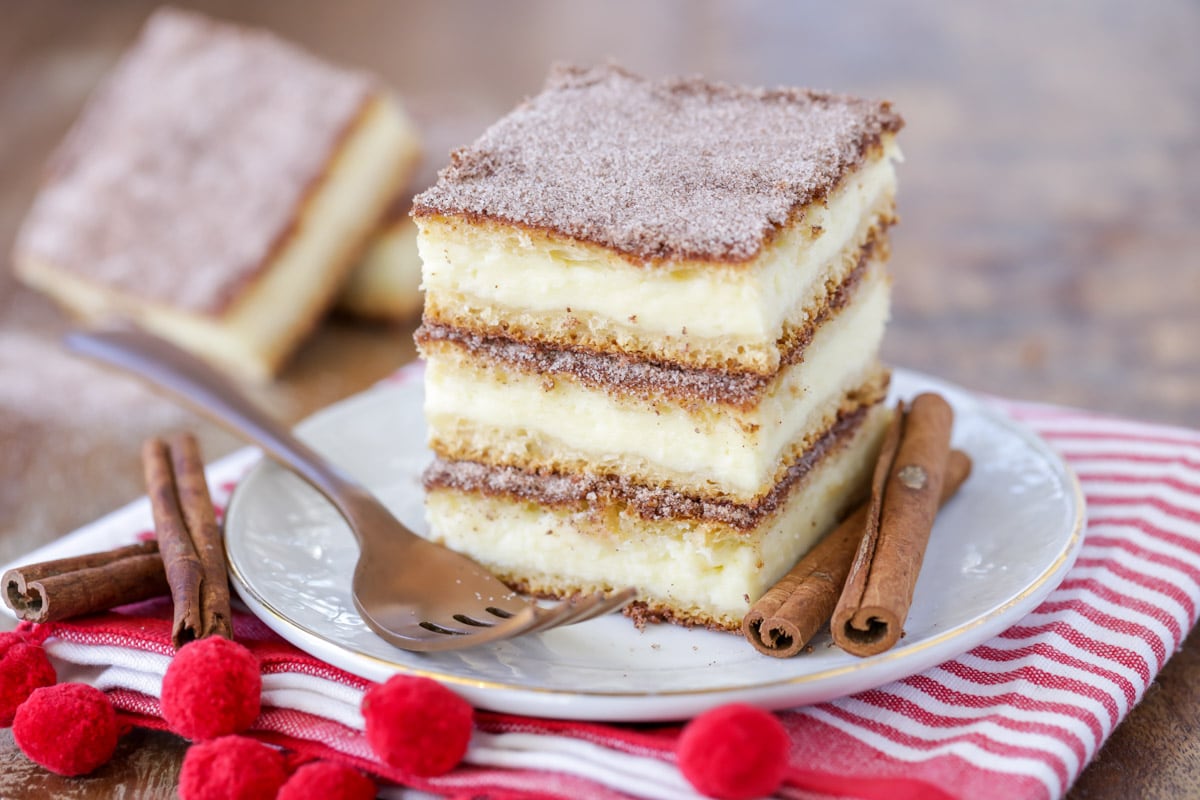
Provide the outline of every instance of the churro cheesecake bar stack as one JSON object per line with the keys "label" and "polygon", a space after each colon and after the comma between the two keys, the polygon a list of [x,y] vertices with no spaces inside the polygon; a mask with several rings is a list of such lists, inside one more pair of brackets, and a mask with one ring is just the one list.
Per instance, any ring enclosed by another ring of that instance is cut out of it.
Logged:
{"label": "churro cheesecake bar stack", "polygon": [[381,216],[409,176],[420,152],[415,130],[389,91],[370,75],[332,65],[270,33],[218,22],[194,13],[164,7],[152,14],[136,41],[91,98],[54,157],[14,246],[16,275],[85,321],[125,318],[244,377],[263,380],[276,374],[330,306]]}
{"label": "churro cheesecake bar stack", "polygon": [[466,147],[415,202],[426,303],[417,341],[426,360],[426,413],[435,460],[424,476],[432,536],[486,564],[512,585],[536,594],[556,596],[636,586],[635,617],[735,630],[751,604],[863,495],[888,414],[883,403],[889,376],[877,355],[889,313],[888,228],[894,219],[896,135],[903,121],[884,103],[794,89],[755,90],[688,78],[651,82],[612,66],[555,69],[544,88]]}

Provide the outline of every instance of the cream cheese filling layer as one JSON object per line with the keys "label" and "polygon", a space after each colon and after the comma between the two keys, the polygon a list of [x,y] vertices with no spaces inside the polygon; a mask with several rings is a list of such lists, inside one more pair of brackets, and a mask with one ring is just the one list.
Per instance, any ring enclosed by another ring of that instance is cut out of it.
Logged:
{"label": "cream cheese filling layer", "polygon": [[889,314],[890,284],[880,265],[873,265],[845,308],[818,327],[801,361],[783,369],[757,406],[746,410],[640,399],[611,391],[596,391],[568,377],[527,374],[491,363],[451,346],[426,350],[425,407],[431,445],[441,456],[534,468],[570,468],[581,465],[602,474],[618,474],[703,495],[718,494],[748,502],[772,487],[793,443],[827,428],[846,395],[878,373],[877,353]]}
{"label": "cream cheese filling layer", "polygon": [[317,316],[328,306],[370,229],[374,226],[419,152],[414,128],[391,98],[378,97],[367,107],[334,156],[324,176],[301,208],[293,231],[272,261],[221,317],[194,313],[114,292],[52,265],[38,260],[22,260],[17,267],[24,282],[47,293],[80,316],[96,319],[115,314],[128,317],[142,326],[245,377],[264,381],[277,371],[298,340],[309,332]]}
{"label": "cream cheese filling layer", "polygon": [[443,488],[430,490],[425,501],[432,537],[486,565],[506,581],[533,592],[558,596],[636,586],[640,597],[652,610],[668,611],[679,620],[735,630],[751,604],[771,586],[863,495],[889,414],[882,404],[871,411],[849,441],[828,454],[795,486],[785,505],[748,535],[716,523],[693,520],[648,520],[616,504],[583,509],[544,506],[528,501]]}
{"label": "cream cheese filling layer", "polygon": [[896,181],[894,163],[901,156],[890,140],[877,156],[846,177],[824,204],[814,203],[799,222],[786,229],[751,263],[685,262],[635,264],[601,247],[517,227],[442,217],[417,217],[428,316],[449,323],[469,319],[488,329],[523,329],[549,340],[578,336],[584,343],[615,342],[634,353],[642,349],[625,343],[667,337],[683,351],[706,340],[723,339],[758,355],[747,362],[768,371],[778,365],[778,353],[770,354],[787,324],[802,324],[794,312],[805,306],[846,253],[856,251],[869,230],[890,216]]}

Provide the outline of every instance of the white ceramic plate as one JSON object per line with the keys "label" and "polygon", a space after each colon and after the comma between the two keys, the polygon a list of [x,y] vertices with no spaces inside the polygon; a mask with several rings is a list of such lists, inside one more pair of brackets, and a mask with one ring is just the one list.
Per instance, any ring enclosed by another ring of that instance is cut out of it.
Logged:
{"label": "white ceramic plate", "polygon": [[[827,633],[816,638],[812,652],[787,660],[760,655],[739,636],[661,625],[639,631],[620,614],[458,653],[425,655],[397,650],[377,637],[360,621],[351,598],[349,585],[358,547],[332,506],[299,479],[271,463],[260,463],[239,486],[228,510],[225,535],[234,582],[243,600],[263,621],[296,646],[351,673],[376,681],[398,672],[426,675],[448,684],[479,708],[547,717],[617,721],[683,719],[725,702],[743,701],[774,709],[812,703],[875,687],[924,670],[964,652],[1015,624],[1057,586],[1073,563],[1082,540],[1084,504],[1076,479],[1062,460],[1035,435],[952,386],[897,369],[892,393],[906,398],[926,389],[942,392],[956,408],[955,445],[969,452],[975,463],[973,475],[937,519],[901,645],[886,653],[861,660],[830,646]],[[411,528],[424,534],[420,472],[431,457],[425,447],[420,379],[382,386],[322,411],[298,427],[303,437],[365,483]]]}

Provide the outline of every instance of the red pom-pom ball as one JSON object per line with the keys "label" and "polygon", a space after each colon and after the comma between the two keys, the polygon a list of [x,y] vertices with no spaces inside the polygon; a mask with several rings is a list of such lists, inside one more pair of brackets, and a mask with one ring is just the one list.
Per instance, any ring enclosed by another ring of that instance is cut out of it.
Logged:
{"label": "red pom-pom ball", "polygon": [[469,743],[473,726],[473,710],[467,702],[450,690],[430,678],[396,675],[384,683],[375,685],[366,692],[362,706],[367,739],[375,753],[389,765],[418,776],[433,776],[445,773],[461,761]]}
{"label": "red pom-pom ball", "polygon": [[274,800],[374,800],[377,791],[374,782],[361,772],[348,766],[332,762],[320,761],[307,764],[299,768],[287,781]]}
{"label": "red pom-pom ball", "polygon": [[20,633],[3,631],[0,635],[0,727],[10,727],[13,723],[16,710],[30,695],[37,688],[55,685],[57,678],[55,671],[41,646],[28,642]]}
{"label": "red pom-pom ball", "polygon": [[744,704],[729,704],[712,709],[698,716],[685,727],[678,743],[676,752],[681,772],[696,789],[706,795],[724,800],[743,800],[772,795],[781,785],[787,768],[790,740],[781,722],[772,713]]}
{"label": "red pom-pom ball", "polygon": [[161,707],[163,716],[173,731],[186,738],[195,741],[210,739],[244,731],[255,721],[260,711],[262,681],[257,660],[244,646],[218,636],[212,636],[186,644],[179,650],[167,668],[163,681]]}
{"label": "red pom-pom ball", "polygon": [[107,695],[95,688],[84,684],[69,683],[35,689],[17,710],[13,724],[13,738],[27,757],[44,768],[64,776],[76,776],[90,773],[110,759],[118,743],[118,726],[114,709]]}
{"label": "red pom-pom ball", "polygon": [[238,736],[227,736],[195,744],[186,751],[180,773],[178,791],[180,800],[261,800],[274,798],[287,779],[284,755],[277,750],[252,739]]}

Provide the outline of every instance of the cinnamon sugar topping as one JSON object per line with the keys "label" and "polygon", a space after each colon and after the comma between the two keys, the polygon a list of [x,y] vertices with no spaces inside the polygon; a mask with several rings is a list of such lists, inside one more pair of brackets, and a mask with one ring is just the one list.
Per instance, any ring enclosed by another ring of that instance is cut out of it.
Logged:
{"label": "cinnamon sugar topping", "polygon": [[543,91],[492,126],[474,145],[456,151],[435,186],[415,198],[415,215],[461,215],[542,229],[604,246],[637,260],[715,260],[735,262],[752,260],[779,229],[795,220],[808,204],[822,199],[888,135],[904,124],[887,103],[797,89],[753,89],[682,77],[652,83],[611,64],[588,69],[562,66],[553,70]]}
{"label": "cinnamon sugar topping", "polygon": [[151,17],[139,39],[93,96],[50,166],[50,174],[22,230],[16,249],[20,255],[79,275],[124,293],[200,313],[219,313],[246,283],[253,279],[287,235],[311,187],[321,178],[336,148],[376,90],[373,80],[363,74],[335,68],[267,33],[217,23],[195,14],[164,8]]}

